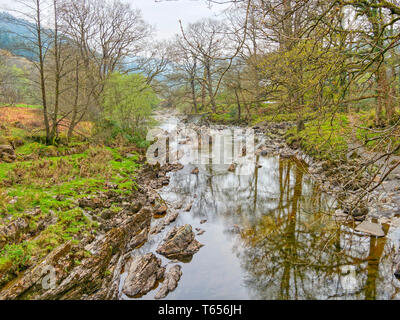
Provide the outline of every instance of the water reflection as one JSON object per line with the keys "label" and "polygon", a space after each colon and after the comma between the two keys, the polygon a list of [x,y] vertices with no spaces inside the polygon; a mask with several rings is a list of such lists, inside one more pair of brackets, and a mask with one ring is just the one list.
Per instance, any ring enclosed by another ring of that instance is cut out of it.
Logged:
{"label": "water reflection", "polygon": [[[333,200],[321,193],[305,172],[303,164],[296,161],[274,157],[257,157],[255,163],[249,163],[251,175],[238,175],[227,171],[227,166],[210,163],[199,167],[199,175],[190,174],[197,165],[188,165],[183,170],[171,174],[170,185],[161,190],[161,196],[170,203],[184,202],[183,209],[189,203],[193,203],[190,213],[182,212],[176,224],[190,223],[195,227],[200,227],[199,220],[207,219],[208,223],[200,226],[207,232],[198,239],[206,245],[194,257],[192,262],[183,266],[183,276],[177,290],[169,295],[167,299],[399,299],[400,282],[393,276],[395,266],[393,262],[399,242],[399,233],[384,226],[388,237],[378,239],[355,234],[351,225],[344,225],[336,221],[330,214],[335,204]],[[143,250],[153,250],[163,235],[159,235],[156,240],[151,240]],[[153,293],[144,298],[153,298]],[[220,148],[215,143],[212,148]]]}
{"label": "water reflection", "polygon": [[366,299],[390,299],[396,293],[400,285],[393,275],[394,270],[393,257],[395,247],[384,238],[379,239],[355,235],[349,227],[341,226],[326,214],[323,198],[315,187],[305,189],[309,184],[305,181],[303,171],[295,164],[281,161],[279,167],[279,177],[280,193],[276,208],[266,213],[263,217],[247,228],[241,236],[243,248],[238,251],[242,266],[246,273],[246,286],[250,287],[251,297],[257,299]]}

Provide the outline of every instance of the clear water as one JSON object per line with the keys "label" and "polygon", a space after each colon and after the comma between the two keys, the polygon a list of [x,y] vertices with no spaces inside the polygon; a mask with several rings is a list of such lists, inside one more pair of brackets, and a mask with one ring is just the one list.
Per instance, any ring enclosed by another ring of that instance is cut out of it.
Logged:
{"label": "clear water", "polygon": [[[383,225],[388,237],[378,239],[355,233],[351,224],[344,225],[333,218],[335,202],[327,196],[321,193],[306,172],[304,164],[296,161],[274,157],[256,157],[256,163],[248,164],[253,167],[250,175],[239,176],[228,171],[227,166],[208,164],[201,166],[188,164],[183,170],[170,174],[171,180],[169,185],[160,191],[160,195],[171,205],[180,201],[184,203],[178,219],[162,233],[150,237],[149,241],[133,254],[154,253],[170,228],[175,225],[191,224],[193,229],[200,228],[206,231],[203,235],[195,237],[204,245],[189,263],[181,263],[183,275],[176,290],[168,295],[167,299],[400,299],[400,281],[394,277],[396,253],[399,248],[400,230]],[[175,118],[160,125],[165,130],[174,130]],[[140,299],[152,299],[157,292],[156,288]],[[194,202],[191,211],[187,213],[183,210],[189,202]],[[190,173],[196,166],[201,170],[197,176]],[[168,259],[159,256],[165,264],[171,263]],[[206,224],[199,224],[202,219],[207,219]],[[127,275],[123,274],[120,286]],[[122,299],[130,299],[122,294]],[[213,147],[221,147],[216,143]]]}

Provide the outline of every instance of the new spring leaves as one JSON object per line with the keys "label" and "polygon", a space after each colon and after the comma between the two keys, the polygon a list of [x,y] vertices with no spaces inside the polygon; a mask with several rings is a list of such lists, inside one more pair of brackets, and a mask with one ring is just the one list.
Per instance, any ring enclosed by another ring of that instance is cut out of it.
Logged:
{"label": "new spring leaves", "polygon": [[218,165],[228,168],[233,166],[236,170],[229,170],[238,175],[247,175],[252,174],[256,158],[255,153],[255,139],[254,130],[250,129],[213,129],[206,127],[202,127],[196,130],[177,122],[174,130],[168,131],[161,129],[156,129],[150,130],[147,136],[147,140],[154,143],[147,149],[147,159],[148,163],[153,165],[160,164],[160,165],[180,163],[183,165]]}

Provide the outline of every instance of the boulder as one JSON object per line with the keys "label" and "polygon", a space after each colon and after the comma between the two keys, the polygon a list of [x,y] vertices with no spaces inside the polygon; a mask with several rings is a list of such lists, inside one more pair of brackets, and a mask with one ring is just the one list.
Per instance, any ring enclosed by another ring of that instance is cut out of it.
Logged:
{"label": "boulder", "polygon": [[199,168],[196,167],[194,170],[192,170],[191,174],[195,174],[195,175],[199,174]]}
{"label": "boulder", "polygon": [[165,275],[165,279],[160,289],[154,298],[156,299],[160,299],[164,298],[169,294],[167,293],[171,292],[177,288],[178,284],[179,281],[182,275],[181,266],[179,265],[173,265]]}
{"label": "boulder", "polygon": [[203,245],[197,241],[190,225],[187,225],[179,227],[175,227],[169,232],[164,241],[158,248],[156,252],[167,257],[171,259],[184,259],[190,257],[196,253]]}
{"label": "boulder", "polygon": [[355,230],[366,234],[378,237],[382,237],[386,235],[385,234],[383,230],[381,225],[379,224],[366,221],[364,221],[357,226]]}
{"label": "boulder", "polygon": [[230,165],[228,169],[229,172],[235,172],[236,168],[236,163],[235,165],[234,163]]}
{"label": "boulder", "polygon": [[149,253],[142,256],[133,257],[128,271],[128,275],[123,286],[122,292],[128,296],[133,297],[139,295],[143,295],[147,293],[153,289],[158,281],[163,277],[165,272],[165,268],[161,264],[161,259],[157,258],[153,253]]}

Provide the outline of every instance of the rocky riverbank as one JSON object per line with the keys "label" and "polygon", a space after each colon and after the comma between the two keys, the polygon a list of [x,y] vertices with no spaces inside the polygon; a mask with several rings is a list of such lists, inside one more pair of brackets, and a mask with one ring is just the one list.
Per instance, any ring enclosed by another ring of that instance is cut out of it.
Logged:
{"label": "rocky riverbank", "polygon": [[[180,164],[171,164],[160,167],[143,164],[142,169],[136,175],[136,187],[130,195],[122,195],[116,191],[117,186],[108,183],[106,190],[78,200],[75,205],[84,210],[86,217],[99,225],[98,232],[83,236],[79,241],[69,241],[60,246],[0,289],[0,299],[120,299],[122,293],[131,298],[138,298],[160,286],[154,298],[161,299],[176,289],[182,276],[180,261],[186,262],[204,246],[195,238],[206,231],[196,227],[196,235],[191,225],[173,225],[181,212],[187,212],[191,210],[193,202],[168,204],[160,197],[158,190],[170,183],[169,172],[178,171],[184,167]],[[396,211],[400,200],[395,191],[399,185],[397,176],[390,177],[389,182],[392,191],[377,189],[355,206],[353,206],[362,189],[365,177],[350,183],[348,178],[356,169],[357,161],[361,161],[361,157],[350,157],[348,161],[338,162],[316,161],[303,152],[296,143],[288,145],[285,136],[292,123],[269,123],[253,127],[256,134],[257,156],[274,156],[296,159],[318,184],[321,190],[337,199],[338,204],[334,214],[338,220],[352,222],[355,230],[364,234],[380,237],[385,236],[382,225],[400,226]],[[151,237],[159,235],[164,229],[166,233],[163,240],[150,252],[139,254],[137,249],[142,247]],[[190,123],[191,128],[196,130],[212,128],[223,131],[227,126],[210,124],[202,120],[196,123],[191,119],[182,118],[183,122]],[[10,228],[6,233],[16,239],[29,222],[23,219]],[[168,259],[173,265],[168,268],[155,253]],[[199,170],[194,169],[190,174],[195,175],[199,174]],[[233,164],[226,170],[235,171],[235,165]],[[126,278],[121,283],[121,276],[125,272]],[[114,210],[116,203],[119,210]],[[48,220],[45,225],[52,224]]]}
{"label": "rocky riverbank", "polygon": [[337,219],[355,223],[355,230],[374,236],[380,237],[385,235],[382,225],[400,227],[400,197],[398,193],[400,186],[400,175],[394,171],[381,186],[370,192],[364,191],[371,187],[370,182],[379,182],[379,178],[383,173],[378,174],[366,172],[359,174],[358,169],[370,161],[357,152],[348,152],[346,159],[318,161],[303,151],[297,141],[287,143],[288,137],[287,132],[295,124],[289,123],[269,123],[252,128],[257,132],[264,134],[267,138],[264,145],[258,151],[260,155],[278,155],[285,158],[294,158],[304,163],[304,169],[318,184],[322,191],[334,197],[338,204],[335,213]]}
{"label": "rocky riverbank", "polygon": [[[366,171],[359,175],[359,169],[371,160],[365,157],[360,151],[352,151],[347,154],[346,159],[318,161],[301,149],[301,145],[297,140],[291,141],[288,131],[296,125],[291,122],[281,122],[277,123],[269,122],[252,127],[256,135],[257,155],[262,156],[278,156],[282,158],[288,158],[297,159],[303,166],[304,170],[316,181],[322,191],[334,197],[338,204],[334,215],[338,220],[354,221],[356,230],[360,222],[364,222],[359,229],[368,234],[375,236],[383,236],[383,230],[382,225],[400,227],[400,197],[398,193],[400,186],[400,168],[390,174],[381,186],[370,192],[365,191],[371,187],[370,182],[377,183],[384,172],[379,173]],[[218,130],[222,130],[229,127],[222,125],[210,123],[206,117],[196,119],[196,128],[204,128],[211,127]],[[187,124],[193,122],[193,117],[189,116],[184,120]],[[261,135],[263,137],[261,146],[259,143]],[[248,128],[242,125],[243,129]]]}
{"label": "rocky riverbank", "polygon": [[[118,287],[121,273],[123,269],[132,270],[132,260],[131,255],[133,251],[147,241],[150,230],[150,226],[153,218],[167,213],[168,209],[164,202],[157,193],[157,189],[168,184],[167,172],[181,169],[181,165],[167,165],[161,168],[144,165],[142,169],[137,175],[137,190],[128,196],[121,195],[114,191],[114,186],[110,185],[108,192],[100,192],[88,198],[82,198],[76,204],[85,209],[86,215],[91,219],[99,223],[99,234],[82,238],[79,243],[69,241],[54,250],[42,260],[38,262],[15,279],[5,285],[0,292],[0,300],[21,299],[117,299],[119,294]],[[130,273],[132,277],[143,277],[144,284],[137,293],[152,289],[155,282],[164,276],[165,269],[161,268],[154,280],[153,273],[138,271],[139,266]],[[159,296],[163,298],[174,285],[173,278],[177,282],[177,270],[174,269],[169,277],[167,288],[163,288]],[[128,281],[125,285],[130,293],[135,292],[138,283],[130,285]],[[120,204],[121,210],[116,212],[109,209],[112,202]],[[147,264],[145,256],[137,264]]]}

